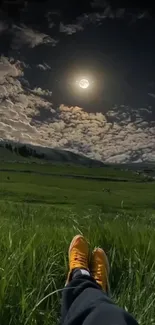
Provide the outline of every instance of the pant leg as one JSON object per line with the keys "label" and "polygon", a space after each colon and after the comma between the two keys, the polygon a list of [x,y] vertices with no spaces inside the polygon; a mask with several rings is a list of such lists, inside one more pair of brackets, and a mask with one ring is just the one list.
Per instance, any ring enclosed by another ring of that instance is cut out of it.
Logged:
{"label": "pant leg", "polygon": [[115,305],[107,295],[102,290],[95,280],[89,276],[82,275],[72,279],[70,283],[64,288],[62,298],[61,325],[138,325],[138,324],[131,315],[121,308]]}

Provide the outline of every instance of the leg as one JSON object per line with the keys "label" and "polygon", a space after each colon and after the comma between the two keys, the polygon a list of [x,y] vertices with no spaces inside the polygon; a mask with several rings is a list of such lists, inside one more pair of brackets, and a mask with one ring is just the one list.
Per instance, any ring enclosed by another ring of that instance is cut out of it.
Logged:
{"label": "leg", "polygon": [[78,235],[73,238],[69,250],[69,272],[66,284],[68,285],[64,289],[62,299],[62,309],[61,316],[62,314],[61,324],[64,325],[131,325],[137,325],[137,323],[131,315],[121,308],[117,307],[108,296],[109,286],[108,276],[109,274],[109,265],[107,257],[105,253],[102,249],[98,248],[93,251],[91,261],[91,275],[89,268],[89,245],[83,236]]}
{"label": "leg", "polygon": [[122,309],[116,306],[107,295],[96,282],[92,277],[86,276],[78,276],[73,278],[71,282],[67,286],[64,290],[63,294],[62,303],[62,325],[124,325],[137,325],[137,323],[132,316]]}

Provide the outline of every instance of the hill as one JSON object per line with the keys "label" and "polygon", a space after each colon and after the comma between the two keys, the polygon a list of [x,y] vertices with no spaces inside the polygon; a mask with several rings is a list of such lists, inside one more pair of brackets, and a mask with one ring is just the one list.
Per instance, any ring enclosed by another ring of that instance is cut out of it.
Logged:
{"label": "hill", "polygon": [[144,177],[143,168],[147,166],[137,164],[127,165],[111,165],[100,167],[100,163],[94,166],[94,161],[79,155],[61,150],[23,145],[8,142],[0,146],[0,212],[1,220],[0,235],[1,239],[0,244],[1,277],[0,286],[0,324],[23,325],[32,325],[36,324],[49,325],[56,325],[60,319],[61,295],[68,270],[68,262],[67,255],[69,243],[74,235],[81,233],[87,238],[92,249],[97,246],[104,248],[108,256],[111,269],[110,275],[111,293],[114,301],[121,307],[125,308],[134,315],[140,325],[155,325],[154,303],[155,299],[155,265],[154,261],[155,249],[155,220],[154,215],[155,205],[154,200],[155,182]]}
{"label": "hill", "polygon": [[48,162],[72,164],[84,166],[95,167],[102,167],[106,165],[103,162],[89,158],[79,154],[65,150],[57,149],[48,147],[36,146],[29,144],[24,144],[12,141],[8,141],[2,140],[0,142],[0,159],[1,161],[5,161],[28,162],[28,160],[39,162]]}

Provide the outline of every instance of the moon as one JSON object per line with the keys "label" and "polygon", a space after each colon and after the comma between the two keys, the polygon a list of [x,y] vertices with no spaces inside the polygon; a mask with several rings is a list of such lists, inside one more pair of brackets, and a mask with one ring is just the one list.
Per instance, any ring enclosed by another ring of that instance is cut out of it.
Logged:
{"label": "moon", "polygon": [[81,79],[79,82],[79,86],[84,89],[88,88],[89,86],[89,81],[86,79]]}

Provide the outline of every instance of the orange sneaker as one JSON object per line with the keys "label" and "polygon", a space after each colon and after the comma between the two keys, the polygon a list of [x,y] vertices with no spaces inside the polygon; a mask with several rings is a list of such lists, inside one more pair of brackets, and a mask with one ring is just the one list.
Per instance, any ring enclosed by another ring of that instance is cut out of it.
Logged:
{"label": "orange sneaker", "polygon": [[91,275],[107,294],[108,293],[110,292],[109,280],[109,276],[110,268],[107,256],[104,251],[104,250],[100,248],[95,248],[92,253],[91,264]]}
{"label": "orange sneaker", "polygon": [[69,283],[72,271],[76,268],[84,269],[88,271],[89,273],[89,268],[88,264],[89,258],[89,245],[86,239],[81,235],[76,235],[73,239],[70,245],[68,253],[69,259],[69,271],[66,283],[66,285]]}

